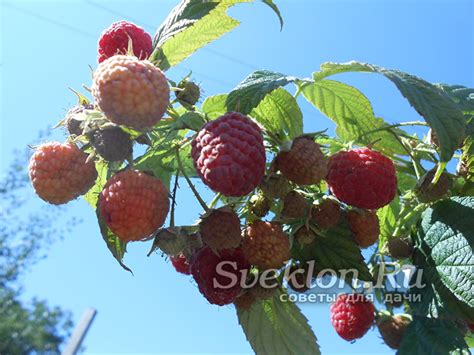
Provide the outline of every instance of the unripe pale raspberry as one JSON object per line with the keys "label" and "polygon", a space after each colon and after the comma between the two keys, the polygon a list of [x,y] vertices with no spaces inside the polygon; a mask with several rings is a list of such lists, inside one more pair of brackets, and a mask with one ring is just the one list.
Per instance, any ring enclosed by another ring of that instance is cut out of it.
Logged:
{"label": "unripe pale raspberry", "polygon": [[350,210],[347,215],[351,231],[353,232],[356,243],[362,248],[366,248],[375,243],[379,237],[380,231],[379,220],[375,211],[360,211]]}
{"label": "unripe pale raspberry", "polygon": [[388,158],[381,154],[368,148],[360,148],[347,151],[342,151],[332,156],[329,161],[329,167],[328,174],[326,179],[332,193],[341,201],[355,207],[369,209],[377,209],[390,203],[395,196],[397,188],[397,181],[395,169],[393,162]]}
{"label": "unripe pale raspberry", "polygon": [[118,173],[108,180],[100,195],[99,202],[99,206],[102,217],[115,235],[123,241],[136,241],[141,240],[149,236],[159,228],[164,222],[168,213],[169,205],[168,190],[160,180],[143,172],[135,170],[127,170]]}
{"label": "unripe pale raspberry", "polygon": [[382,317],[378,323],[378,328],[383,339],[386,344],[391,348],[396,350],[399,349],[404,335],[407,328],[411,322],[410,319],[401,315],[396,315],[392,317]]}
{"label": "unripe pale raspberry", "polygon": [[375,317],[375,308],[372,302],[363,295],[361,294],[343,294],[338,296],[335,302],[330,306],[331,322],[339,336],[348,341],[352,341],[364,336],[373,324]]}
{"label": "unripe pale raspberry", "polygon": [[441,199],[447,196],[453,182],[452,178],[446,173],[442,173],[437,183],[433,185],[432,182],[436,172],[435,168],[424,175],[420,180],[416,189],[416,194],[419,201],[424,203],[433,202],[437,200]]}
{"label": "unripe pale raspberry", "polygon": [[245,196],[258,186],[264,174],[266,157],[261,130],[253,121],[240,113],[230,112],[206,124],[198,133],[192,144],[192,155],[197,172],[205,184],[215,191],[227,196]]}
{"label": "unripe pale raspberry", "polygon": [[241,235],[240,220],[236,213],[230,208],[225,207],[218,209],[209,211],[202,217],[199,225],[202,241],[209,246],[212,250],[217,251],[230,248],[235,248],[239,246],[242,238]]}
{"label": "unripe pale raspberry", "polygon": [[78,136],[82,135],[83,131],[83,121],[76,119],[76,116],[80,114],[86,110],[93,110],[95,105],[89,104],[85,105],[77,105],[71,108],[66,114],[65,121],[65,125],[67,130],[70,135],[74,135]]}
{"label": "unripe pale raspberry", "polygon": [[152,41],[151,36],[140,27],[132,23],[125,21],[120,21],[114,23],[108,28],[103,31],[98,42],[98,62],[100,63],[109,58],[118,54],[127,54],[130,39],[132,42],[133,54],[140,59],[147,59],[150,55],[152,51]]}
{"label": "unripe pale raspberry", "polygon": [[266,197],[266,196],[262,194],[253,195],[250,201],[250,211],[256,216],[261,218],[263,217],[270,211],[272,204],[271,200]]}
{"label": "unripe pale raspberry", "polygon": [[291,187],[287,178],[280,174],[272,174],[264,177],[260,185],[260,188],[265,196],[270,199],[283,198],[291,191]]}
{"label": "unripe pale raspberry", "polygon": [[290,249],[289,238],[283,231],[279,223],[271,222],[256,221],[247,227],[243,237],[242,250],[247,259],[251,264],[263,269],[278,269],[283,266],[286,261],[290,259]]}
{"label": "unripe pale raspberry", "polygon": [[283,203],[283,208],[281,212],[282,217],[287,218],[297,218],[302,219],[307,217],[309,207],[309,203],[303,195],[295,191],[290,191],[285,197]]}
{"label": "unripe pale raspberry", "polygon": [[179,91],[176,91],[176,97],[179,103],[186,107],[190,107],[196,104],[199,99],[201,94],[200,92],[200,88],[197,84],[193,82],[188,80],[183,80],[178,85]]}
{"label": "unripe pale raspberry", "polygon": [[302,246],[309,245],[313,243],[316,237],[316,235],[312,230],[307,228],[306,226],[301,226],[294,234],[294,240],[300,244]]}
{"label": "unripe pale raspberry", "polygon": [[312,205],[311,215],[312,221],[320,228],[324,230],[331,228],[335,226],[340,222],[341,216],[341,212],[340,205],[335,201],[331,199],[326,199],[317,204]]}
{"label": "unripe pale raspberry", "polygon": [[186,275],[190,275],[191,273],[190,269],[190,265],[187,259],[183,254],[179,254],[178,256],[172,256],[171,255],[170,260],[173,266],[176,270],[178,272]]}
{"label": "unripe pale raspberry", "polygon": [[122,55],[118,55],[110,58],[101,63],[94,73],[92,89],[92,93],[99,107],[110,121],[116,124],[130,127],[137,130],[145,130],[154,126],[163,116],[169,103],[169,86],[165,76],[161,70],[148,61],[140,61],[135,57]]}
{"label": "unripe pale raspberry", "polygon": [[306,137],[299,137],[294,140],[291,149],[288,151],[283,151],[279,153],[276,159],[276,163],[278,168],[282,173],[286,177],[291,181],[299,185],[311,185],[319,183],[327,174],[327,159],[323,154],[319,145],[310,138]]}
{"label": "unripe pale raspberry", "polygon": [[88,155],[72,144],[64,144],[53,142],[40,145],[31,157],[29,167],[29,176],[36,193],[41,198],[49,203],[57,205],[66,203],[86,193],[94,184],[97,177],[97,172],[93,160],[87,162]]}
{"label": "unripe pale raspberry", "polygon": [[[191,266],[191,272],[197,284],[200,291],[211,304],[224,305],[233,303],[242,290],[241,282],[242,274],[249,270],[250,266],[244,256],[240,249],[225,249],[220,251],[218,256],[208,247],[204,247],[193,255],[190,262]],[[230,273],[237,277],[237,282],[233,282],[232,278],[228,274]]]}
{"label": "unripe pale raspberry", "polygon": [[133,147],[133,143],[130,137],[130,135],[125,132],[118,126],[114,126],[90,131],[87,135],[91,144],[99,155],[103,157],[105,160],[110,162],[121,161],[132,157]]}

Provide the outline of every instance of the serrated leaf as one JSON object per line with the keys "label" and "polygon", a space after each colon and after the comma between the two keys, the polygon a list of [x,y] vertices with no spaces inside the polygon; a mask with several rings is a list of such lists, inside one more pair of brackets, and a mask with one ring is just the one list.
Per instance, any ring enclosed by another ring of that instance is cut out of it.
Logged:
{"label": "serrated leaf", "polygon": [[252,73],[246,78],[234,89],[230,92],[226,100],[226,105],[227,111],[238,111],[244,114],[249,114],[253,108],[257,107],[262,99],[269,93],[279,87],[282,87],[295,80],[295,78],[279,73],[265,70],[260,70]]}
{"label": "serrated leaf", "polygon": [[399,350],[396,354],[403,355],[417,355],[421,354],[428,355],[448,354],[452,353],[463,354],[470,354],[467,345],[464,340],[462,334],[454,322],[451,321],[414,316],[413,320],[406,330]]}
{"label": "serrated leaf", "polygon": [[[369,281],[373,281],[373,278],[362,256],[360,248],[355,242],[348,228],[337,227],[327,231],[325,237],[318,236],[312,244],[302,248],[294,242],[292,253],[293,258],[304,263],[313,260],[317,260],[318,269],[330,269],[336,271],[339,276],[339,270],[348,270],[353,269],[358,271],[358,280]],[[353,274],[349,273],[350,277]]]}
{"label": "serrated leaf", "polygon": [[227,94],[218,94],[220,95],[211,96],[206,98],[203,103],[201,109],[206,115],[211,120],[215,119],[227,112],[226,104]]}
{"label": "serrated leaf", "polygon": [[456,103],[460,110],[467,112],[474,111],[474,88],[468,88],[464,86],[460,85],[434,84],[442,90]]}
{"label": "serrated leaf", "polygon": [[95,209],[96,208],[98,199],[101,192],[107,181],[108,175],[108,167],[105,162],[101,160],[96,160],[95,164],[98,175],[98,177],[94,185],[83,197],[90,206]]}
{"label": "serrated leaf", "polygon": [[470,195],[470,196],[474,195],[473,190],[474,192],[474,134],[470,134],[466,139],[462,148],[462,153],[461,160],[465,165],[466,175],[465,180],[466,180],[465,184],[462,189],[462,194],[465,195]]}
{"label": "serrated leaf", "polygon": [[414,108],[426,121],[436,134],[439,140],[441,162],[448,162],[452,157],[456,149],[458,148],[465,136],[466,122],[462,112],[454,101],[440,88],[418,77],[396,70],[390,70],[366,63],[350,62],[341,64],[335,63],[325,63],[321,66],[321,70],[313,74],[313,79],[316,81],[322,80],[326,77],[332,75],[345,72],[358,71],[378,73],[382,74],[394,83],[402,94]]}
{"label": "serrated leaf", "polygon": [[253,109],[250,115],[256,119],[265,129],[291,139],[303,134],[303,116],[296,100],[289,92],[282,88],[277,88],[269,94],[261,101],[257,107]]}
{"label": "serrated leaf", "polygon": [[280,299],[281,292],[277,292],[273,298],[255,303],[250,310],[237,310],[239,323],[242,327],[248,341],[257,355],[269,354],[276,355],[292,354],[296,355],[305,354],[320,354],[320,352],[316,337],[308,324],[307,320],[295,304],[291,302],[287,302],[283,303]]}
{"label": "serrated leaf", "polygon": [[126,266],[123,262],[123,258],[126,252],[126,247],[127,243],[119,239],[108,227],[105,221],[101,215],[100,208],[96,207],[96,212],[98,220],[101,233],[104,240],[108,248],[114,257],[117,261],[125,270],[130,272],[133,274],[132,270]]}
{"label": "serrated leaf", "polygon": [[199,131],[200,129],[206,122],[204,118],[200,113],[196,112],[188,111],[190,112],[186,112],[182,115],[172,124],[170,128],[171,130],[190,129],[195,131]]}
{"label": "serrated leaf", "polygon": [[[254,0],[225,0],[221,1],[183,0],[178,6],[174,8],[170,14],[158,30],[154,38],[154,50],[149,60],[159,62],[160,69],[166,70],[185,59],[198,49],[219,38],[226,33],[238,26],[240,22],[227,15],[228,8],[233,6],[238,3],[251,2]],[[267,0],[265,3],[271,7],[276,13],[280,17],[277,6]]]}
{"label": "serrated leaf", "polygon": [[391,203],[376,211],[379,221],[380,229],[379,246],[383,247],[392,236],[396,226],[399,217],[400,209],[400,200],[398,196],[396,196]]}
{"label": "serrated leaf", "polygon": [[394,133],[391,133],[384,130],[380,130],[376,132],[368,133],[388,125],[383,119],[375,117],[370,101],[357,89],[341,82],[330,80],[319,80],[312,83],[308,83],[303,86],[302,93],[305,98],[329,118],[337,124],[336,132],[345,142],[355,141],[361,144],[368,144],[380,139],[376,146],[378,150],[383,150],[390,153],[401,154],[406,153],[395,135],[401,133],[400,130],[392,129]]}
{"label": "serrated leaf", "polygon": [[434,296],[438,297],[451,308],[455,308],[466,317],[474,321],[474,276],[473,272],[474,264],[474,257],[472,249],[474,242],[474,197],[451,197],[453,198],[441,201],[426,210],[423,214],[416,238],[416,250],[414,262],[424,273],[424,277],[428,284],[432,286],[435,291]]}

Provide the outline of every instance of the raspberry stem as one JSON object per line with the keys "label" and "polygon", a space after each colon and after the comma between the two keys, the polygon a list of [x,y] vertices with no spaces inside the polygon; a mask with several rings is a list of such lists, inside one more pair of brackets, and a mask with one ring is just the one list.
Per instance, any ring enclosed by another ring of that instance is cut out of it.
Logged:
{"label": "raspberry stem", "polygon": [[179,169],[176,173],[175,178],[173,190],[172,195],[171,211],[170,218],[170,227],[174,227],[175,225],[175,213],[176,197],[178,185],[179,173]]}
{"label": "raspberry stem", "polygon": [[186,180],[188,184],[195,196],[198,201],[204,210],[207,212],[209,209],[208,207],[200,195],[190,179],[187,175],[183,166],[182,163],[179,153],[180,147],[176,145],[176,156],[179,169],[181,173]]}

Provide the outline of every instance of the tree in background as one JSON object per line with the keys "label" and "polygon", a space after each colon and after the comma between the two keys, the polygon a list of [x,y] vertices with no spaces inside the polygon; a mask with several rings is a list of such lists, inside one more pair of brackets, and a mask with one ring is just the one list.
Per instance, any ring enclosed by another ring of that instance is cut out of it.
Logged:
{"label": "tree in background", "polygon": [[[15,151],[13,161],[0,181],[0,343],[0,354],[22,354],[51,352],[58,353],[61,345],[68,336],[72,325],[69,313],[57,307],[50,308],[46,301],[35,299],[25,302],[22,298],[21,277],[32,265],[45,256],[44,251],[56,236],[63,234],[66,230],[51,221],[57,221],[58,214],[65,211],[64,207],[42,206],[36,209],[29,202],[31,196],[27,170],[31,148],[24,151]],[[41,133],[39,138],[44,138],[45,134]]]}

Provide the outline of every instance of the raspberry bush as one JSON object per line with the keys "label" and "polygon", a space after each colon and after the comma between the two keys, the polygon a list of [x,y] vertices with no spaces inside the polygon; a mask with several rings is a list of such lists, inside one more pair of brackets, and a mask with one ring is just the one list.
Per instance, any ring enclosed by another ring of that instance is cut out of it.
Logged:
{"label": "raspberry bush", "polygon": [[[168,257],[177,271],[191,276],[203,297],[213,305],[236,305],[239,323],[256,354],[320,354],[317,340],[300,309],[286,296],[319,291],[310,285],[331,277],[353,287],[354,293],[332,294],[331,320],[337,334],[350,342],[363,336],[377,325],[385,343],[402,354],[467,352],[474,316],[474,256],[471,248],[474,243],[474,90],[457,85],[433,84],[410,74],[360,62],[324,63],[311,76],[302,78],[266,70],[254,71],[230,92],[206,98],[197,84],[188,77],[171,77],[166,71],[239,24],[225,13],[228,8],[245,0],[224,1],[182,1],[159,28],[153,38],[139,27],[121,20],[99,35],[99,62],[87,95],[76,92],[79,101],[61,123],[68,135],[66,143],[48,142],[36,148],[29,167],[31,182],[38,196],[49,203],[62,204],[81,196],[96,210],[102,236],[109,250],[124,269],[131,270],[123,263],[127,243],[153,241],[150,254],[157,250]],[[389,79],[420,115],[420,121],[389,123],[374,114],[370,101],[356,88],[328,77],[346,72],[377,73]],[[196,222],[186,226],[175,226],[176,197],[182,188],[190,188],[201,210],[187,209]],[[305,99],[329,119],[326,131],[305,133],[300,105]],[[390,289],[390,279],[382,272],[389,261],[394,268],[412,266],[410,286],[406,290]],[[247,283],[264,280],[267,272],[274,284],[270,289],[258,283],[247,287]],[[283,27],[283,18],[273,1],[262,2],[275,11]],[[210,202],[200,197],[204,188],[216,193]],[[303,270],[296,279],[302,287],[284,275]],[[241,282],[222,288],[229,280],[230,274]],[[411,126],[424,128],[424,136],[415,133]],[[404,314],[394,314],[403,305]]]}

